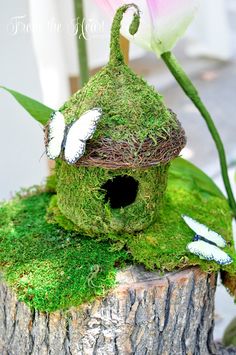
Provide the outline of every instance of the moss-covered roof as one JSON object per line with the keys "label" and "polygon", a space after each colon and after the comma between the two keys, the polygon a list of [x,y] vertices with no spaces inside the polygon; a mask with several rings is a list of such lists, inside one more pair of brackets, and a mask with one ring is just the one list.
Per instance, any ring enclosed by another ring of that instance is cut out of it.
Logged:
{"label": "moss-covered roof", "polygon": [[[169,160],[174,156],[178,155],[185,142],[183,139],[184,134],[175,116],[166,106],[161,95],[143,79],[135,74],[124,62],[120,48],[119,39],[120,22],[124,12],[129,5],[125,5],[118,10],[113,23],[111,38],[111,48],[110,61],[103,69],[93,76],[85,86],[68,100],[61,109],[68,124],[88,110],[97,107],[102,108],[103,114],[92,139],[87,146],[87,152],[98,148],[93,143],[99,141],[103,144],[113,147],[118,144],[119,148],[124,150],[123,155],[130,154],[133,161],[140,152],[140,148],[144,142],[150,142],[155,148],[164,143],[164,148],[165,152],[175,144],[175,151],[171,150]],[[170,145],[166,144],[166,140],[171,140]],[[130,149],[123,145],[128,142]],[[161,162],[161,157],[156,162]],[[150,146],[146,149],[150,150]]]}
{"label": "moss-covered roof", "polygon": [[146,166],[150,163],[165,163],[179,154],[185,143],[184,133],[177,120],[175,115],[166,107],[160,94],[155,89],[151,87],[141,78],[134,74],[130,68],[124,64],[116,65],[110,63],[92,77],[86,86],[80,91],[73,95],[61,110],[65,116],[67,123],[70,123],[75,117],[79,117],[84,112],[95,107],[101,107],[103,111],[102,117],[98,125],[92,140],[88,142],[85,157],[79,164],[91,156],[93,163],[97,160],[108,162],[112,165],[112,161],[116,160],[116,164],[123,166],[126,164],[133,165]]}
{"label": "moss-covered roof", "polygon": [[68,123],[86,111],[95,107],[102,107],[103,114],[95,132],[93,139],[105,138],[109,138],[115,141],[126,141],[130,142],[135,141],[143,142],[148,137],[156,139],[158,137],[167,138],[173,128],[177,128],[177,123],[173,116],[164,104],[162,96],[153,88],[148,85],[142,78],[137,76],[128,66],[123,63],[119,65],[113,65],[109,64],[91,78],[85,87],[73,95],[63,107],[62,111],[65,116]]}

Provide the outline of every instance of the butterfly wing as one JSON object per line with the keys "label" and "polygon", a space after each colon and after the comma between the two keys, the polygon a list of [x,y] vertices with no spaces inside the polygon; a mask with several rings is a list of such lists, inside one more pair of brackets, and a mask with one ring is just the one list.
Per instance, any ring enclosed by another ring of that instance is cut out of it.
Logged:
{"label": "butterfly wing", "polygon": [[223,247],[222,248],[226,246],[226,242],[222,236],[215,232],[211,230],[206,226],[205,225],[200,223],[188,216],[184,215],[182,215],[182,217],[188,226],[197,234],[214,243],[219,247]]}
{"label": "butterfly wing", "polygon": [[55,159],[59,156],[61,152],[62,144],[64,138],[65,128],[65,122],[64,117],[62,113],[58,111],[56,111],[52,113],[49,124],[48,129],[48,134],[47,141],[48,141],[46,149],[46,153],[49,159]]}
{"label": "butterfly wing", "polygon": [[216,246],[210,244],[200,240],[198,241],[192,242],[187,245],[187,248],[191,253],[196,255],[203,259],[209,260],[213,260],[219,264],[222,265],[226,265],[232,263],[232,260],[230,256],[226,253]]}
{"label": "butterfly wing", "polygon": [[73,164],[77,162],[84,154],[86,145],[86,141],[92,137],[96,129],[99,120],[102,114],[102,110],[98,108],[93,109],[86,112],[77,120],[73,123],[68,132],[66,140],[65,149],[65,159],[69,164]]}

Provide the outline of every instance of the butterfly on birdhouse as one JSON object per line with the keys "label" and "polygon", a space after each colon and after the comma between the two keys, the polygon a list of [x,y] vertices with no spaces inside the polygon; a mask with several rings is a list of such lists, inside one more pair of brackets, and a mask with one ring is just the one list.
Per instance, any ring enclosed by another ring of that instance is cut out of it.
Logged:
{"label": "butterfly on birdhouse", "polygon": [[196,233],[194,237],[192,242],[187,245],[187,249],[192,253],[198,256],[202,259],[213,260],[221,265],[231,264],[232,260],[230,256],[219,248],[223,248],[226,246],[226,242],[222,236],[215,232],[209,229],[208,227],[185,215],[181,215],[187,225]]}
{"label": "butterfly on birdhouse", "polygon": [[49,159],[55,159],[60,156],[63,149],[65,159],[69,164],[73,164],[77,162],[84,154],[86,146],[86,141],[92,137],[96,129],[98,122],[102,115],[102,109],[98,108],[94,108],[86,112],[80,116],[77,120],[73,121],[70,125],[66,125],[64,115],[60,111],[56,111],[52,113],[48,127],[47,133],[47,140],[46,153]]}

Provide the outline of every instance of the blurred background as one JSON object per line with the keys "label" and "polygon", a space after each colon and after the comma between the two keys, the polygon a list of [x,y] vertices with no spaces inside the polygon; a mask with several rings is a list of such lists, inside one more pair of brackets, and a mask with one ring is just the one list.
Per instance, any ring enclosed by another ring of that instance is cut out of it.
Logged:
{"label": "blurred background", "polygon": [[[76,17],[74,13],[73,0],[19,0],[0,1],[0,41],[1,45],[0,68],[0,84],[21,92],[43,102],[50,107],[58,109],[76,88],[79,74],[76,41],[77,32],[81,30],[76,25]],[[179,60],[196,85],[220,132],[226,149],[230,175],[233,183],[236,164],[236,121],[235,117],[236,93],[236,0],[209,0],[200,7],[196,18],[183,39],[179,42],[174,51]],[[0,144],[2,173],[0,175],[0,200],[8,199],[20,188],[42,183],[49,172],[49,165],[44,153],[43,132],[41,126],[36,122],[6,93],[2,90],[0,96]],[[130,66],[163,94],[168,107],[176,112],[186,131],[188,143],[182,154],[212,177],[223,190],[218,159],[215,147],[203,120],[199,114],[177,85],[162,62],[153,55],[130,43]],[[92,74],[107,63],[109,52],[109,33],[111,22],[98,7],[94,0],[85,0],[85,16],[82,29],[88,47],[89,68]],[[236,316],[236,306],[223,287],[218,287],[216,299],[216,321],[215,338],[220,340],[224,329],[231,319]]]}

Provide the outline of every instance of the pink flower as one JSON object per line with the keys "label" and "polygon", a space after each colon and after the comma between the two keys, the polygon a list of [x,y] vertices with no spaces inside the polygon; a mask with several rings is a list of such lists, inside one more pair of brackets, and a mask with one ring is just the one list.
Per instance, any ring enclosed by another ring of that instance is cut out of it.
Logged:
{"label": "pink flower", "polygon": [[138,31],[133,37],[129,33],[129,25],[131,21],[132,9],[129,10],[122,24],[122,34],[130,40],[134,42],[138,45],[156,53],[160,55],[172,49],[177,41],[183,34],[192,20],[196,11],[199,0],[136,0],[132,1],[118,0],[95,0],[97,3],[108,15],[113,16],[117,8],[123,5],[131,2],[136,4],[139,8],[141,12],[141,17],[140,26]]}

